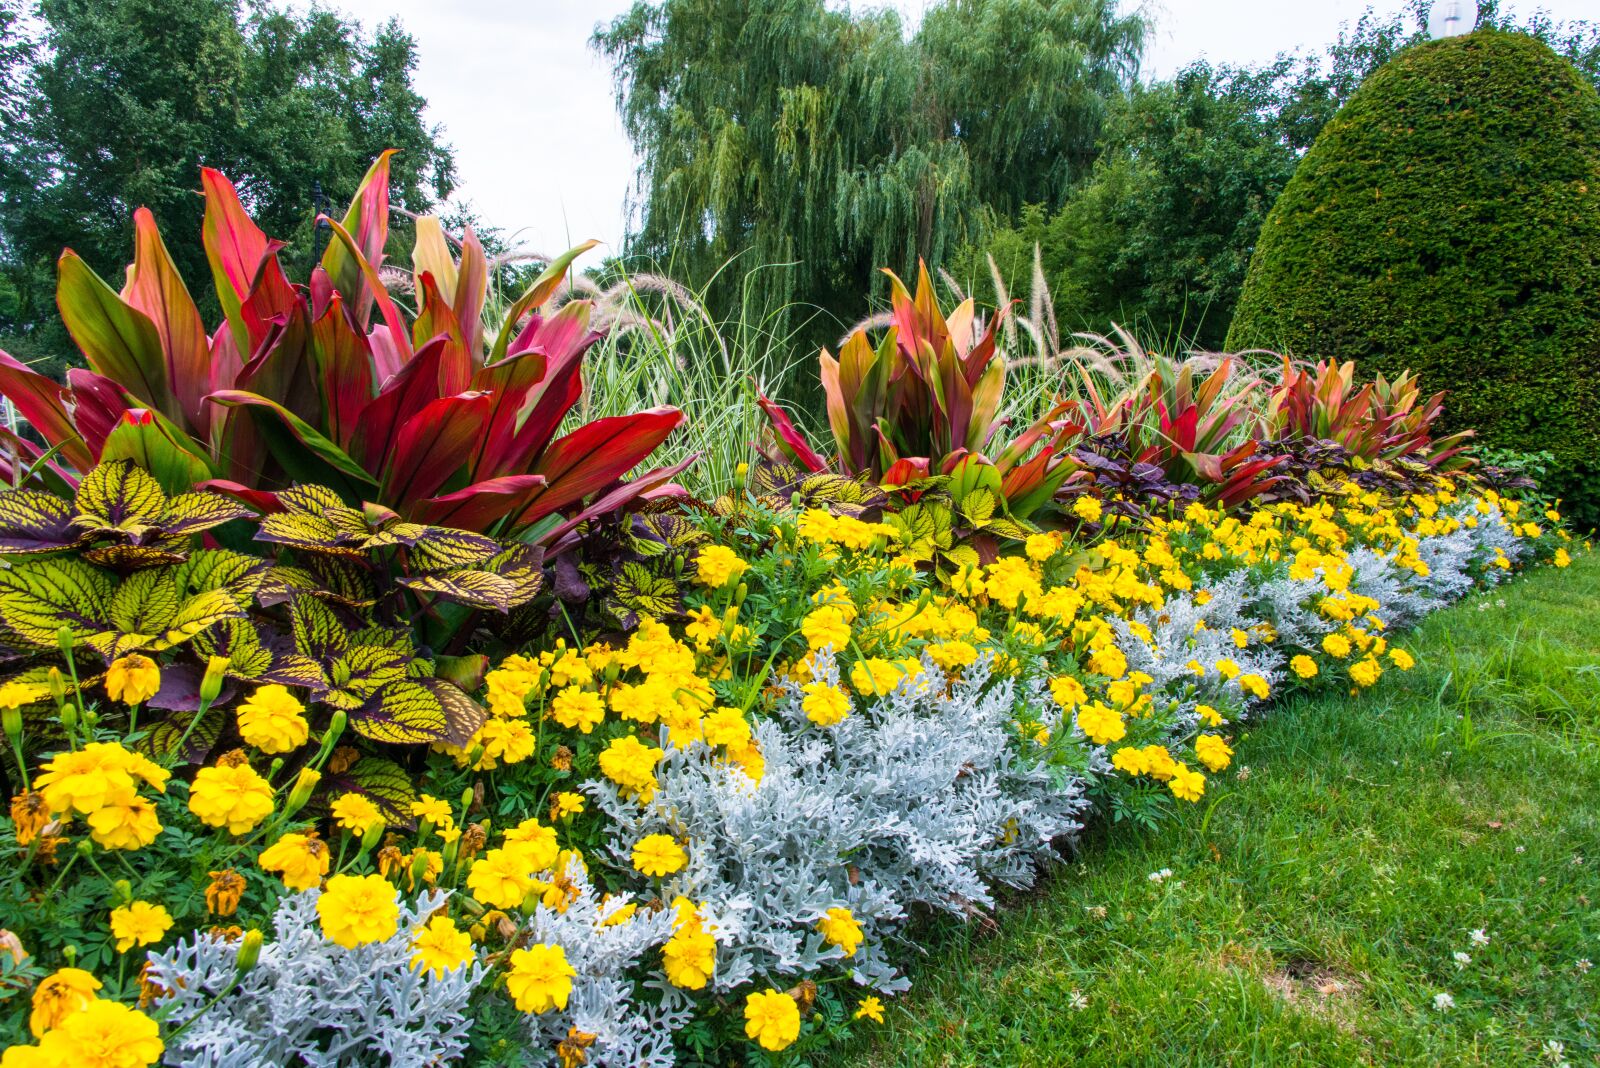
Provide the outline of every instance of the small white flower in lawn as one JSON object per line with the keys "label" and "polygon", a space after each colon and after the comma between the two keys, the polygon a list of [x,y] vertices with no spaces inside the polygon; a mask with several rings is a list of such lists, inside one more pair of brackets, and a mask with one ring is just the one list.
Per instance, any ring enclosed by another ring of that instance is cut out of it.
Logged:
{"label": "small white flower in lawn", "polygon": [[1490,943],[1490,937],[1486,930],[1482,928],[1471,930],[1470,935],[1471,940],[1474,945],[1485,946]]}
{"label": "small white flower in lawn", "polygon": [[1464,968],[1471,964],[1471,959],[1470,955],[1464,952],[1457,951],[1453,954],[1454,960],[1458,968]]}
{"label": "small white flower in lawn", "polygon": [[1241,765],[1236,774],[1237,780],[1242,781],[1249,779],[1251,772],[1251,768],[1246,765]]}
{"label": "small white flower in lawn", "polygon": [[1455,1006],[1455,1001],[1452,995],[1447,992],[1438,992],[1433,999],[1433,1006],[1437,1011],[1444,1012],[1454,1008]]}
{"label": "small white flower in lawn", "polygon": [[1068,1004],[1075,1011],[1082,1011],[1088,1007],[1088,998],[1081,992],[1075,989],[1069,993]]}
{"label": "small white flower in lawn", "polygon": [[1582,958],[1577,961],[1575,966],[1581,974],[1586,974],[1592,969],[1592,964],[1590,960],[1586,958]]}
{"label": "small white flower in lawn", "polygon": [[1584,862],[1584,859],[1582,855],[1577,855],[1573,857],[1572,864],[1575,866],[1582,866]]}
{"label": "small white flower in lawn", "polygon": [[1542,1051],[1543,1056],[1553,1062],[1561,1062],[1564,1058],[1564,1043],[1558,1040],[1552,1039],[1547,1041],[1543,1044]]}
{"label": "small white flower in lawn", "polygon": [[1522,854],[1526,852],[1526,847],[1521,845],[1515,846],[1515,853]]}
{"label": "small white flower in lawn", "polygon": [[1152,883],[1160,883],[1171,877],[1174,874],[1170,868],[1164,868],[1158,871],[1150,873],[1147,877]]}
{"label": "small white flower in lawn", "polygon": [[1102,920],[1106,918],[1108,914],[1108,906],[1100,905],[1086,907],[1086,911],[1092,919]]}

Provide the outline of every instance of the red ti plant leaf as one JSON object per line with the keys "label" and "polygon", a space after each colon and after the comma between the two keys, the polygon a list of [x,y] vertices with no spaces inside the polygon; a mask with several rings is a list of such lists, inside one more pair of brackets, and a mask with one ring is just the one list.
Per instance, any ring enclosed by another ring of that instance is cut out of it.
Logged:
{"label": "red ti plant leaf", "polygon": [[694,454],[675,464],[655,469],[626,482],[620,483],[600,496],[590,505],[554,529],[541,540],[551,545],[547,557],[554,556],[577,542],[577,537],[570,537],[578,526],[587,520],[619,510],[636,500],[652,496],[667,488],[669,482],[698,459],[699,454]]}
{"label": "red ti plant leaf", "polygon": [[72,368],[67,371],[67,378],[74,402],[73,421],[93,455],[98,457],[103,449],[106,438],[119,422],[126,411],[136,406],[125,390],[112,380],[82,368]]}
{"label": "red ti plant leaf", "polygon": [[61,455],[75,470],[86,471],[95,465],[99,449],[92,450],[86,445],[64,403],[60,384],[34,371],[0,349],[0,393],[10,400],[20,414],[53,446],[59,446]]}
{"label": "red ti plant leaf", "polygon": [[57,302],[64,322],[92,369],[117,382],[139,400],[173,418],[182,419],[182,413],[170,387],[159,336],[148,315],[130,307],[93,272],[84,261],[69,249],[58,260]]}
{"label": "red ti plant leaf", "polygon": [[545,303],[554,293],[568,269],[578,256],[597,245],[599,241],[589,240],[569,250],[551,262],[547,268],[513,304],[507,313],[500,331],[485,362],[491,366],[512,351],[511,343],[525,314]]}
{"label": "red ti plant leaf", "polygon": [[652,452],[683,420],[683,412],[671,407],[661,407],[634,414],[596,420],[552,442],[539,458],[538,469],[548,479],[548,485],[534,495],[530,504],[517,518],[517,526],[528,525],[599,490],[629,471]]}
{"label": "red ti plant leaf", "polygon": [[285,507],[279,500],[276,493],[269,491],[252,489],[236,482],[224,479],[209,479],[196,485],[196,490],[207,490],[219,493],[242,503],[258,514],[265,515],[284,511]]}
{"label": "red ti plant leaf", "polygon": [[335,292],[322,314],[312,325],[309,353],[320,390],[325,425],[332,439],[342,448],[349,451],[363,411],[373,398],[373,360],[367,337],[354,329],[346,315],[342,298]]}
{"label": "red ti plant leaf", "polygon": [[490,406],[490,395],[479,392],[466,392],[434,400],[401,426],[390,462],[384,469],[380,497],[409,517],[412,504],[435,493],[465,464],[480,434]]}
{"label": "red ti plant leaf", "polygon": [[353,439],[354,453],[374,476],[381,474],[393,453],[399,428],[411,417],[438,398],[439,365],[445,344],[445,340],[436,338],[424,346],[385,383],[378,394],[362,413]]}
{"label": "red ti plant leaf", "polygon": [[521,510],[534,493],[547,484],[543,474],[499,476],[473,483],[459,490],[421,502],[416,519],[427,524],[470,530],[485,530],[494,522]]}
{"label": "red ti plant leaf", "polygon": [[463,332],[463,342],[468,352],[476,355],[482,351],[483,339],[482,315],[488,288],[488,265],[483,246],[469,225],[464,234],[453,303],[453,309]]}
{"label": "red ti plant leaf", "polygon": [[364,330],[369,318],[374,299],[385,303],[388,297],[374,269],[381,264],[388,232],[390,159],[396,150],[390,148],[381,154],[365,175],[341,223],[327,220],[341,240],[330,241],[321,262],[335,288],[344,296],[358,326]]}
{"label": "red ti plant leaf", "polygon": [[439,369],[439,390],[443,397],[466,391],[472,372],[472,355],[466,347],[463,332],[452,307],[440,291],[433,275],[425,271],[421,276],[418,291],[421,297],[421,308],[412,326],[412,343],[418,347],[437,338],[443,338],[445,342]]}
{"label": "red ti plant leaf", "polygon": [[128,270],[122,300],[148,317],[156,329],[164,355],[167,379],[177,396],[184,421],[204,438],[209,430],[210,410],[202,401],[210,386],[210,361],[209,340],[197,308],[165,246],[152,214],[143,206],[134,213],[135,237],[135,258]]}
{"label": "red ti plant leaf", "polygon": [[[282,243],[270,239],[247,215],[232,184],[217,170],[202,167],[202,183],[206,204],[202,238],[212,272],[214,285],[237,352],[252,353],[264,335],[270,318],[286,310],[297,299],[275,256]],[[216,389],[232,386],[232,378],[223,383],[214,383]]]}
{"label": "red ti plant leaf", "polygon": [[809,472],[816,473],[827,469],[827,462],[812,448],[803,435],[794,425],[782,408],[768,398],[758,389],[756,393],[757,402],[768,417],[778,441],[779,447],[783,454]]}
{"label": "red ti plant leaf", "polygon": [[358,464],[314,427],[277,402],[246,391],[224,390],[211,394],[208,401],[229,408],[246,408],[257,417],[257,424],[266,434],[270,446],[277,437],[280,447],[273,452],[291,478],[301,481],[338,481],[350,486],[372,487],[376,481]]}
{"label": "red ti plant leaf", "polygon": [[277,402],[307,421],[318,421],[322,416],[318,385],[308,365],[308,343],[311,332],[307,306],[302,300],[276,320],[255,354],[240,371],[233,388],[247,391]]}
{"label": "red ti plant leaf", "polygon": [[469,475],[474,481],[490,476],[495,470],[500,469],[515,439],[519,423],[525,414],[524,405],[530,391],[546,378],[547,365],[544,354],[529,350],[478,371],[472,381],[472,389],[491,394],[491,407],[471,461]]}
{"label": "red ti plant leaf", "polygon": [[[413,347],[401,317],[379,276],[375,264],[363,253],[356,240],[343,226],[325,217],[320,217],[331,229],[335,239],[328,244],[330,253],[335,247],[343,247],[364,283],[355,296],[344,285],[340,285],[335,271],[330,267],[327,274],[334,280],[336,289],[345,296],[356,324],[364,330],[372,303],[376,301],[394,350],[399,353],[410,353]],[[361,312],[357,306],[357,299],[366,301],[366,313]],[[329,266],[326,255],[322,266]]]}

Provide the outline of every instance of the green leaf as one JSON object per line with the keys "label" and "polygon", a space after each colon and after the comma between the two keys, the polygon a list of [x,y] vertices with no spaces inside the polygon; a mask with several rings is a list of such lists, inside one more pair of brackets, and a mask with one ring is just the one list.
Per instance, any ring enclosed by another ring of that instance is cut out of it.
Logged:
{"label": "green leaf", "polygon": [[0,572],[0,621],[22,641],[37,648],[57,649],[57,635],[65,626],[75,639],[84,641],[107,630],[110,603],[117,584],[112,576],[79,560],[63,559],[28,559]]}
{"label": "green leaf", "polygon": [[401,680],[391,683],[373,695],[362,707],[351,715],[350,724],[356,732],[373,741],[395,744],[429,744],[448,741],[451,733],[451,719],[443,701],[428,687],[417,681]]}
{"label": "green leaf", "polygon": [[214,476],[208,459],[197,452],[193,443],[166,418],[155,412],[141,414],[127,411],[108,435],[101,451],[101,461],[125,460],[149,472],[167,495],[174,495],[191,490],[193,486]]}

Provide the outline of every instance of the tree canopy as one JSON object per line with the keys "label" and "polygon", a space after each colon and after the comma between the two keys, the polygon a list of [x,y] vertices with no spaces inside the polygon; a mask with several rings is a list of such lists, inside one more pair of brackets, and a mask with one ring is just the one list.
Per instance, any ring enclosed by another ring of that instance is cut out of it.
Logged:
{"label": "tree canopy", "polygon": [[233,178],[254,217],[274,236],[305,241],[310,235],[318,187],[332,206],[349,199],[373,158],[386,148],[397,148],[394,197],[404,207],[421,211],[450,193],[455,181],[452,152],[421,116],[426,104],[410,83],[417,61],[414,40],[393,20],[368,35],[359,24],[316,6],[304,14],[224,0],[40,0],[23,20],[16,0],[0,0],[0,115],[5,140],[0,152],[0,250],[18,319],[49,318],[53,260],[68,245],[109,278],[129,259],[132,210],[143,204],[154,212],[175,259],[194,289],[207,275],[200,243],[199,167],[214,166]]}
{"label": "tree canopy", "polygon": [[[1383,18],[1369,11],[1321,53],[1286,55],[1254,68],[1191,64],[1169,80],[1138,86],[1112,103],[1092,171],[1054,212],[1043,204],[1031,205],[962,248],[952,267],[961,283],[985,290],[990,252],[1009,293],[1028,291],[1036,247],[1063,329],[1104,332],[1115,321],[1164,343],[1179,342],[1222,348],[1264,219],[1319,133],[1368,76],[1401,50],[1425,38],[1426,2],[1413,0],[1408,11]],[[1527,31],[1573,61],[1590,81],[1600,80],[1600,36],[1590,24],[1557,24],[1540,15],[1521,21],[1501,15],[1493,3],[1484,5],[1480,23]]]}
{"label": "tree canopy", "polygon": [[642,160],[629,252],[696,282],[710,277],[730,258],[743,254],[748,265],[792,263],[782,297],[855,317],[878,267],[913,268],[918,257],[941,262],[980,230],[989,211],[1013,212],[1026,203],[1059,204],[1089,168],[1108,101],[1133,82],[1146,28],[1141,16],[1120,14],[1117,0],[948,0],[931,8],[914,32],[892,11],[853,13],[817,0],[643,0],[595,34],[594,45],[613,65],[622,120]]}

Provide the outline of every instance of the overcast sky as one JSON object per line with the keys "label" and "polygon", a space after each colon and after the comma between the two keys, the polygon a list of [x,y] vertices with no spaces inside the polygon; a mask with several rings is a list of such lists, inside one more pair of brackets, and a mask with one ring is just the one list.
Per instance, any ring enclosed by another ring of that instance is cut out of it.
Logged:
{"label": "overcast sky", "polygon": [[[592,236],[615,248],[625,229],[624,204],[637,167],[615,111],[610,73],[586,43],[596,24],[630,7],[629,0],[327,0],[326,4],[373,25],[397,15],[420,45],[419,91],[428,99],[430,121],[442,124],[457,156],[461,195],[488,221],[504,229],[518,247],[551,254]],[[1218,62],[1245,64],[1265,61],[1283,51],[1320,48],[1371,5],[1383,11],[1397,10],[1404,0],[1152,0],[1156,34],[1144,66],[1148,76],[1161,77],[1202,56]],[[1506,6],[1517,11],[1544,10],[1556,18],[1600,20],[1600,0],[1514,0]],[[924,6],[923,0],[900,0],[899,6],[914,18]]]}

